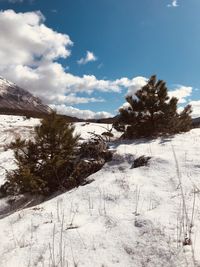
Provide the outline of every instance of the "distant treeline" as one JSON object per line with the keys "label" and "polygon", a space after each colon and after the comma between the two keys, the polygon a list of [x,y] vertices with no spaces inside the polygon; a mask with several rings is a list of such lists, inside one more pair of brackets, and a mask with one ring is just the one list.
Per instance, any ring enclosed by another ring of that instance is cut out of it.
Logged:
{"label": "distant treeline", "polygon": [[200,127],[200,118],[196,118],[192,120],[192,124],[193,128],[196,128]]}
{"label": "distant treeline", "polygon": [[[4,108],[0,108],[0,114],[3,115],[10,115],[19,116],[23,116],[27,118],[43,118],[49,115],[48,114],[48,113],[37,112],[35,111],[26,110],[18,109]],[[75,122],[82,121],[84,120],[79,120],[78,118],[70,117],[71,116],[60,115],[60,116],[65,118],[66,120],[70,122]]]}
{"label": "distant treeline", "polygon": [[[47,113],[43,113],[34,111],[18,109],[6,108],[0,108],[0,115],[10,115],[19,116],[23,116],[27,118],[43,118],[49,115]],[[64,118],[69,122],[88,122],[101,123],[105,123],[112,124],[114,120],[114,118],[96,119],[87,119],[89,120],[80,119],[78,118],[65,115],[58,115]]]}
{"label": "distant treeline", "polygon": [[[43,118],[48,115],[46,114],[48,113],[44,113],[27,110],[23,110],[7,108],[0,108],[0,115],[10,115],[19,116],[23,116],[27,118]],[[65,115],[58,115],[64,118],[69,122],[84,122],[99,123],[112,124],[117,120],[117,116],[112,118],[93,119],[86,119],[86,120],[73,117]],[[192,126],[193,128],[200,127],[200,118],[197,118],[192,120]]]}

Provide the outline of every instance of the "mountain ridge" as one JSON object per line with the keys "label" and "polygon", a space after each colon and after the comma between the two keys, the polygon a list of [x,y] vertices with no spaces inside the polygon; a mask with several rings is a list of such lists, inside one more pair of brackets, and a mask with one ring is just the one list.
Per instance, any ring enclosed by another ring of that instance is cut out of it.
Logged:
{"label": "mountain ridge", "polygon": [[26,90],[0,76],[0,111],[6,110],[11,111],[26,111],[40,113],[48,114],[51,110],[49,106],[45,105],[40,98],[36,97]]}

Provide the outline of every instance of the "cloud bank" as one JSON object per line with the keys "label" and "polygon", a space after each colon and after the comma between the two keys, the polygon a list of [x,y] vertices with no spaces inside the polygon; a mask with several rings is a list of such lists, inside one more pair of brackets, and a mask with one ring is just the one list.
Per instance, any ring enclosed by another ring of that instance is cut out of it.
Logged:
{"label": "cloud bank", "polygon": [[50,105],[51,108],[57,110],[58,113],[68,115],[74,117],[76,117],[82,119],[95,119],[106,118],[113,117],[113,114],[104,111],[100,112],[94,112],[90,110],[80,110],[71,106],[61,105]]}

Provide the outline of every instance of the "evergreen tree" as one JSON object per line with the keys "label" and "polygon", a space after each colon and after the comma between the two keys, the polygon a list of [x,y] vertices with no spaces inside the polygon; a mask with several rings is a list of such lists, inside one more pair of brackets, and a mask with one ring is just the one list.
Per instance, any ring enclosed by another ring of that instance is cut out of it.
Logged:
{"label": "evergreen tree", "polygon": [[125,129],[124,137],[128,138],[139,137],[146,137],[161,134],[184,132],[189,130],[191,126],[191,106],[186,106],[183,111],[179,114],[177,111],[177,107],[178,99],[174,97],[170,99],[168,95],[166,84],[163,80],[157,80],[154,74],[149,80],[146,85],[136,92],[134,97],[128,95],[126,99],[130,106],[126,109],[122,108],[119,110],[120,114],[117,121],[118,126],[127,124],[126,131]]}
{"label": "evergreen tree", "polygon": [[59,189],[62,189],[70,186],[69,177],[72,171],[73,165],[73,161],[79,137],[80,136],[74,134],[74,127],[68,124],[65,119],[53,112],[51,114],[42,119],[41,124],[35,127],[35,133],[34,140],[25,141],[19,139],[12,143],[10,147],[14,150],[15,157],[17,165],[17,169],[7,174],[7,187],[14,193],[22,193],[29,192],[34,193],[49,194]]}

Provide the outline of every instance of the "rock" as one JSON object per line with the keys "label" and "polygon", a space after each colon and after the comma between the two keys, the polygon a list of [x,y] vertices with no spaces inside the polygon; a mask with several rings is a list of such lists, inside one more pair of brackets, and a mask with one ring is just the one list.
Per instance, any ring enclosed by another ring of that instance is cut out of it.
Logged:
{"label": "rock", "polygon": [[144,156],[141,156],[134,160],[133,164],[132,164],[131,168],[137,168],[143,166],[147,166],[149,161],[151,158],[152,157],[147,157],[143,155]]}

